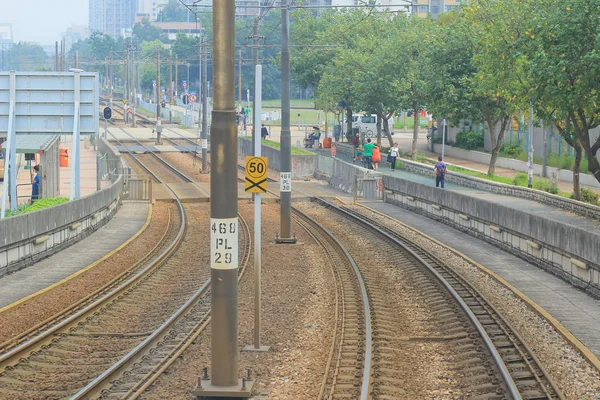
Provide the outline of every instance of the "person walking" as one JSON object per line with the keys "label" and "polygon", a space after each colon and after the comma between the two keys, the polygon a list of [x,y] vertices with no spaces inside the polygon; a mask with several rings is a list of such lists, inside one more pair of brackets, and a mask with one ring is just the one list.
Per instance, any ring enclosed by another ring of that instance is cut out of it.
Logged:
{"label": "person walking", "polygon": [[354,161],[358,159],[362,162],[362,159],[360,155],[359,156],[360,137],[358,133],[352,138],[352,144],[354,148],[354,156],[352,161],[354,164]]}
{"label": "person walking", "polygon": [[375,146],[372,142],[371,144],[371,139],[369,138],[363,147],[363,152],[366,165],[366,168],[371,169],[373,169],[372,160],[373,152],[373,148],[374,150]]}
{"label": "person walking", "polygon": [[373,148],[372,157],[373,170],[378,170],[379,164],[381,160],[381,156],[380,149],[376,144],[375,147]]}
{"label": "person walking", "polygon": [[399,152],[398,143],[394,143],[394,145],[390,150],[390,156],[391,170],[394,171],[396,166],[396,161],[399,154]]}
{"label": "person walking", "polygon": [[32,204],[37,200],[39,199],[39,184],[40,180],[39,173],[39,166],[35,164],[34,169],[34,170],[36,174],[33,179],[32,188],[31,202]]}
{"label": "person walking", "polygon": [[442,160],[442,156],[438,156],[438,162],[435,164],[434,169],[436,176],[436,187],[440,187],[440,183],[442,189],[444,188],[445,176],[447,169],[446,165]]}
{"label": "person walking", "polygon": [[262,139],[266,139],[268,136],[268,131],[264,124],[262,124],[261,127],[261,135]]}

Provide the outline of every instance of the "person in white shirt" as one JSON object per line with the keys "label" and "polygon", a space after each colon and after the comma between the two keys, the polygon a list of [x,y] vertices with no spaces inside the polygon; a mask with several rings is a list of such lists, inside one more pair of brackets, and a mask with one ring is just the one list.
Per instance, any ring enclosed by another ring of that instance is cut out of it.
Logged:
{"label": "person in white shirt", "polygon": [[394,147],[391,148],[389,152],[390,160],[389,160],[391,164],[391,170],[394,171],[396,166],[396,161],[399,154],[399,152],[398,143],[394,143]]}

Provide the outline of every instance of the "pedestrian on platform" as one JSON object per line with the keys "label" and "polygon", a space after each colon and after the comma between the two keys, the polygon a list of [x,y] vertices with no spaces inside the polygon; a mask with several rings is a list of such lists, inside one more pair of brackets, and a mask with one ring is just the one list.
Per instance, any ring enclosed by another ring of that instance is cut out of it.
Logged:
{"label": "pedestrian on platform", "polygon": [[434,169],[436,176],[436,187],[440,187],[440,183],[442,189],[444,188],[445,176],[447,169],[446,165],[442,160],[442,156],[438,156],[438,162],[435,164]]}
{"label": "pedestrian on platform", "polygon": [[379,164],[381,160],[381,156],[380,149],[376,144],[375,147],[373,148],[372,157],[373,170],[378,170]]}
{"label": "pedestrian on platform", "polygon": [[396,161],[399,154],[399,152],[398,143],[394,143],[394,145],[390,150],[390,156],[391,170],[394,171],[396,166]]}
{"label": "pedestrian on platform", "polygon": [[376,146],[372,143],[371,142],[371,138],[367,139],[367,143],[363,146],[363,152],[366,165],[366,168],[371,169],[373,169],[372,158],[373,154],[373,150]]}
{"label": "pedestrian on platform", "polygon": [[31,202],[32,204],[37,200],[39,199],[39,184],[40,180],[39,173],[39,166],[35,164],[34,169],[34,170],[36,174],[33,179],[32,188]]}
{"label": "pedestrian on platform", "polygon": [[354,155],[353,162],[358,159],[362,162],[362,158],[360,158],[359,154],[358,156],[360,144],[360,137],[358,133],[352,138],[352,144],[354,148]]}
{"label": "pedestrian on platform", "polygon": [[262,124],[261,127],[261,135],[262,139],[266,139],[268,136],[268,131],[264,124]]}

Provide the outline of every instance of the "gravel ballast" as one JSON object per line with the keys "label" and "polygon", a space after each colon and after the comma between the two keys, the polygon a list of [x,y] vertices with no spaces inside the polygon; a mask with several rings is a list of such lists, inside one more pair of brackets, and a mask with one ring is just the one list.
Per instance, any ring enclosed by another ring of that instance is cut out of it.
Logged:
{"label": "gravel ballast", "polygon": [[[271,399],[314,399],[318,394],[326,363],[332,336],[335,299],[335,288],[331,283],[332,273],[323,254],[309,236],[301,229],[295,230],[299,243],[295,245],[275,245],[273,240],[279,228],[279,206],[263,204],[262,209],[263,216],[262,279],[262,344],[272,347],[267,353],[241,352],[239,358],[239,377],[245,376],[248,368],[252,369],[256,381],[254,393],[263,395]],[[146,399],[193,399],[191,394],[204,367],[210,367],[210,326],[184,354],[183,358],[174,363],[141,398]],[[250,266],[239,285],[239,350],[253,342],[254,294],[254,269]],[[254,205],[240,201],[239,210],[252,227]]]}
{"label": "gravel ballast", "polygon": [[164,234],[167,228],[169,216],[169,209],[174,206],[164,203],[158,203],[153,206],[151,221],[147,228],[134,240],[120,251],[95,266],[91,269],[54,288],[3,312],[0,315],[0,342],[4,342],[12,337],[33,327],[80,300],[109,282],[117,276],[131,267],[140,260],[152,249]]}
{"label": "gravel ballast", "polygon": [[542,363],[550,375],[568,399],[598,399],[600,394],[600,373],[569,343],[562,336],[548,321],[535,312],[524,302],[512,292],[479,268],[453,252],[409,228],[403,224],[390,218],[369,211],[362,207],[355,207],[356,210],[368,216],[373,222],[390,228],[408,239],[429,250],[439,258],[443,260],[483,294],[488,301],[492,304],[513,327]]}

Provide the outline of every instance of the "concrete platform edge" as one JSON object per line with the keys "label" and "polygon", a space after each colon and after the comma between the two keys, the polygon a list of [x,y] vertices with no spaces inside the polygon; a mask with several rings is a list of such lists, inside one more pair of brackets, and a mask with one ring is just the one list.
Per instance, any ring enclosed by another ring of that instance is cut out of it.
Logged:
{"label": "concrete platform edge", "polygon": [[55,283],[45,288],[23,298],[0,309],[0,313],[5,312],[25,302],[30,300],[55,288],[69,281],[86,272],[118,252],[124,248],[134,240],[146,230],[150,223],[152,215],[152,204],[149,205],[147,219],[144,225],[130,238],[115,249],[105,255],[91,264],[83,268],[58,282]]}
{"label": "concrete platform edge", "polygon": [[[394,221],[443,247],[475,266],[480,270],[488,275],[515,294],[519,298],[526,303],[528,307],[550,323],[563,337],[563,338],[574,346],[580,354],[598,370],[600,371],[600,361],[587,346],[586,346],[578,339],[563,325],[542,307],[527,296],[500,276],[464,254],[452,248],[413,227],[410,226],[399,220],[394,218]],[[393,218],[388,215],[371,208],[363,204],[355,203],[355,204],[368,210],[376,214],[389,218]]]}

